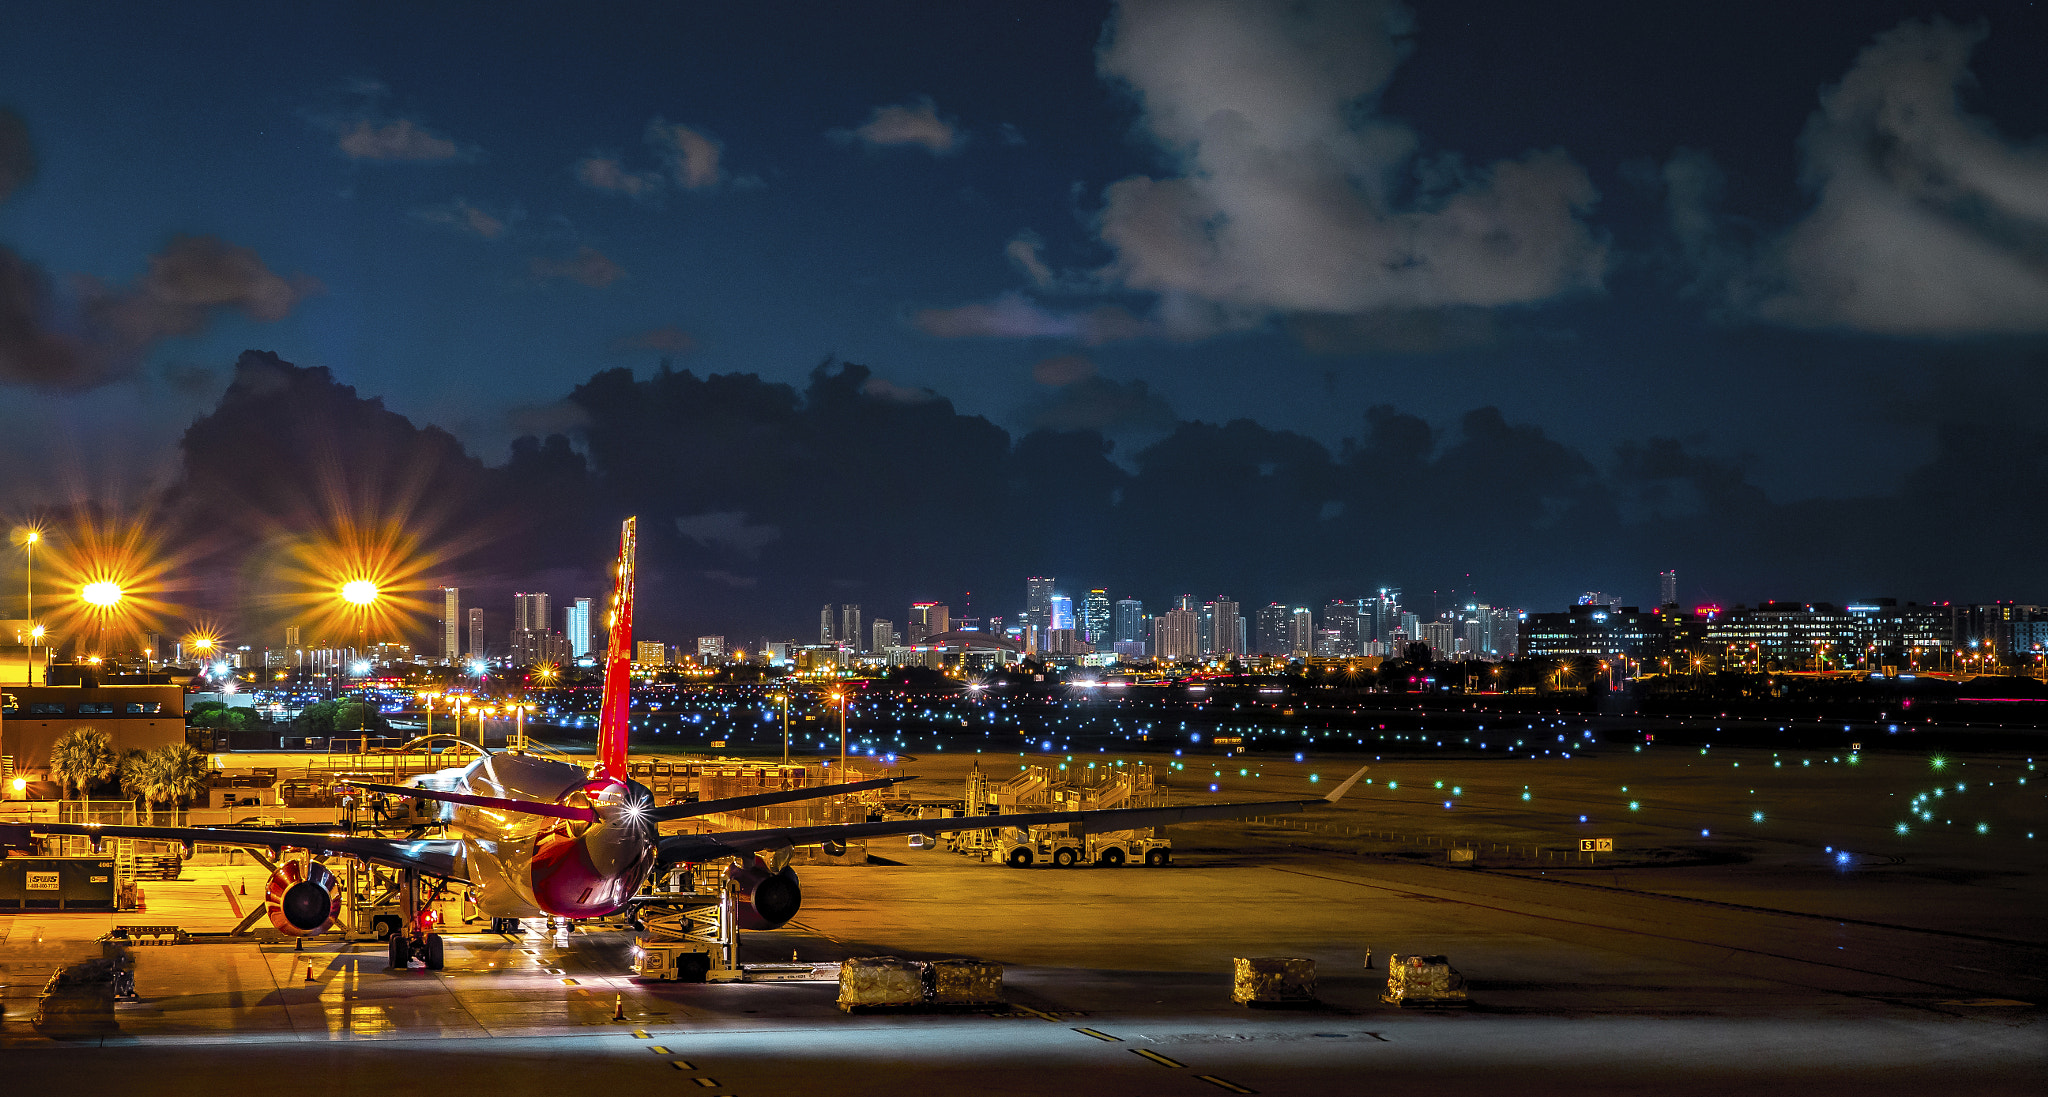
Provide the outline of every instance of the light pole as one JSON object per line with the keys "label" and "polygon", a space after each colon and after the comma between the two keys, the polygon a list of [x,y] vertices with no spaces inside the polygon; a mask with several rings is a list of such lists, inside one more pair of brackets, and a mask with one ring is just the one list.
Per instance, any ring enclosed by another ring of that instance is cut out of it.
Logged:
{"label": "light pole", "polygon": [[433,701],[437,694],[429,692],[418,695],[419,699],[424,702],[425,710],[425,736],[432,737],[431,724]]}
{"label": "light pole", "polygon": [[783,716],[784,748],[782,763],[786,767],[790,761],[790,737],[789,694],[785,691],[773,696],[782,703]]}
{"label": "light pole", "polygon": [[119,583],[111,580],[98,580],[84,585],[81,589],[81,598],[95,609],[95,615],[98,619],[98,652],[100,663],[104,667],[108,660],[105,644],[105,621],[124,597],[124,592]]}
{"label": "light pole", "polygon": [[35,546],[40,541],[40,531],[31,528],[24,531],[23,542],[27,556],[25,592],[25,616],[31,627],[31,641],[25,666],[25,684],[33,685],[33,653],[36,645],[34,641],[40,637],[42,631],[34,625],[33,608],[33,558]]}
{"label": "light pole", "polygon": [[[360,651],[363,666],[368,666],[367,631],[367,618],[369,610],[381,593],[375,583],[365,579],[347,581],[340,587],[339,596],[354,608],[359,623]],[[367,754],[367,683],[359,681],[359,685],[363,687],[359,703],[361,746],[362,753]]]}
{"label": "light pole", "polygon": [[847,747],[847,698],[843,691],[833,693],[833,699],[839,703],[840,713],[840,728],[841,746],[839,760],[839,779],[842,784],[846,781]]}

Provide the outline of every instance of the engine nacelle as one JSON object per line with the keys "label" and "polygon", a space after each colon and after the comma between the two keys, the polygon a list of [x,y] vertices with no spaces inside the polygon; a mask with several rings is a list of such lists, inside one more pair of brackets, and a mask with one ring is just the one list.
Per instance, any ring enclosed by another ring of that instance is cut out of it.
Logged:
{"label": "engine nacelle", "polygon": [[797,914],[801,906],[801,894],[797,876],[793,869],[786,866],[777,871],[770,871],[770,866],[755,855],[728,867],[726,876],[734,891],[734,910],[740,927],[749,930],[773,930],[785,924]]}
{"label": "engine nacelle", "polygon": [[314,862],[292,860],[281,863],[266,885],[264,899],[270,922],[280,933],[298,937],[316,935],[328,929],[343,910],[335,876],[323,865]]}

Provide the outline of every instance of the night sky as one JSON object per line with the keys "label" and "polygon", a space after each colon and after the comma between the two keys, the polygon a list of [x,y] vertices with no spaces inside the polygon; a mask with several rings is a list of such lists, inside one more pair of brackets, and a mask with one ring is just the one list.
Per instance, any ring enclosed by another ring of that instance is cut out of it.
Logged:
{"label": "night sky", "polygon": [[[1014,614],[1032,572],[1161,603],[1178,592],[1313,603],[1387,583],[1545,608],[1593,588],[1650,603],[1658,568],[1679,567],[1684,601],[1872,598],[2048,601],[2048,84],[2048,13],[2035,4],[1208,4],[377,5],[6,5],[0,29],[0,511],[26,516],[84,501],[163,516],[187,561],[186,601],[266,629],[277,614],[249,609],[249,533],[273,542],[338,505],[419,515],[439,582],[591,595],[607,532],[630,510],[651,530],[647,620],[674,633],[803,634],[826,598],[899,620],[912,597]],[[403,488],[378,480],[440,463],[463,472]]]}

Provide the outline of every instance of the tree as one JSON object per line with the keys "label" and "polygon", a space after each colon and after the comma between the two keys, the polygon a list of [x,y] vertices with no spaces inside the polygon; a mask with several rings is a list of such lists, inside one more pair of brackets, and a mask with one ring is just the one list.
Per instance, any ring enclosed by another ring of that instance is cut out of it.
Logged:
{"label": "tree", "polygon": [[52,777],[58,781],[62,790],[76,789],[79,799],[83,800],[90,785],[107,781],[115,776],[119,764],[110,736],[97,728],[78,728],[59,738],[52,746],[50,768]]}
{"label": "tree", "polygon": [[148,770],[153,780],[148,792],[153,813],[155,803],[162,802],[178,807],[198,794],[211,772],[211,764],[207,755],[182,742],[160,746],[148,753]]}
{"label": "tree", "polygon": [[155,790],[159,780],[156,772],[159,760],[153,752],[131,749],[122,756],[118,765],[119,784],[123,795],[136,803],[139,813],[144,802],[154,803]]}

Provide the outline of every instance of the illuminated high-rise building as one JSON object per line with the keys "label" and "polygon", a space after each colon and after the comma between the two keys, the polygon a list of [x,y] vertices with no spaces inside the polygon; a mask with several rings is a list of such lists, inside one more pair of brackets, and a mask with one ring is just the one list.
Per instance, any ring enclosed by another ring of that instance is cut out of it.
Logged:
{"label": "illuminated high-rise building", "polygon": [[949,608],[946,604],[931,602],[920,602],[911,604],[907,628],[906,642],[912,645],[920,644],[930,637],[950,631]]}
{"label": "illuminated high-rise building", "polygon": [[1161,661],[1176,661],[1191,660],[1198,657],[1197,615],[1192,609],[1176,608],[1154,618],[1154,655]]}
{"label": "illuminated high-rise building", "polygon": [[1312,611],[1305,607],[1295,607],[1289,613],[1288,644],[1288,654],[1295,657],[1307,656],[1312,653],[1315,639],[1314,617]]}
{"label": "illuminated high-rise building", "polygon": [[1112,618],[1111,602],[1105,589],[1091,589],[1084,598],[1078,627],[1087,642],[1105,649],[1111,644]]}
{"label": "illuminated high-rise building", "polygon": [[1673,569],[1659,572],[1660,588],[1660,606],[1673,606],[1678,604],[1677,571]]}
{"label": "illuminated high-rise building", "polygon": [[822,644],[832,644],[834,637],[834,612],[832,604],[826,602],[821,609],[818,642]]}
{"label": "illuminated high-rise building", "polygon": [[1048,605],[1047,630],[1052,631],[1064,630],[1069,632],[1075,628],[1074,612],[1072,599],[1065,595],[1055,594],[1049,597]]}
{"label": "illuminated high-rise building", "polygon": [[1238,603],[1220,595],[1213,605],[1212,649],[1216,654],[1239,655],[1244,653],[1245,642],[1243,625],[1238,612]]}
{"label": "illuminated high-rise building", "polygon": [[1117,601],[1114,606],[1113,643],[1143,642],[1144,638],[1144,615],[1142,601],[1126,598]]}
{"label": "illuminated high-rise building", "polygon": [[[461,654],[461,638],[462,618],[460,608],[460,592],[458,587],[443,587],[442,591],[443,597],[443,620],[442,655],[445,662],[451,664],[458,662]],[[287,643],[291,647],[297,647],[297,643]]]}
{"label": "illuminated high-rise building", "polygon": [[896,645],[896,636],[892,622],[887,619],[876,618],[871,622],[872,638],[870,650],[876,652],[882,652]]}
{"label": "illuminated high-rise building", "polygon": [[484,624],[485,617],[483,608],[473,607],[468,611],[467,620],[468,642],[468,654],[471,659],[481,660],[486,657],[487,647]]}
{"label": "illuminated high-rise building", "polygon": [[592,643],[591,612],[593,600],[587,597],[575,599],[574,603],[565,610],[565,630],[571,659],[580,659],[590,654]]}
{"label": "illuminated high-rise building", "polygon": [[1253,651],[1265,655],[1285,655],[1289,653],[1288,640],[1289,609],[1281,603],[1272,603],[1258,610]]}
{"label": "illuminated high-rise building", "polygon": [[838,641],[855,651],[861,650],[864,639],[861,626],[862,610],[860,604],[842,604],[841,610],[840,628],[837,637]]}
{"label": "illuminated high-rise building", "polygon": [[1050,627],[1050,603],[1053,596],[1055,580],[1049,577],[1031,577],[1026,579],[1027,591],[1027,602],[1021,625],[1032,638],[1032,650],[1038,650],[1044,647],[1046,639],[1045,634]]}

